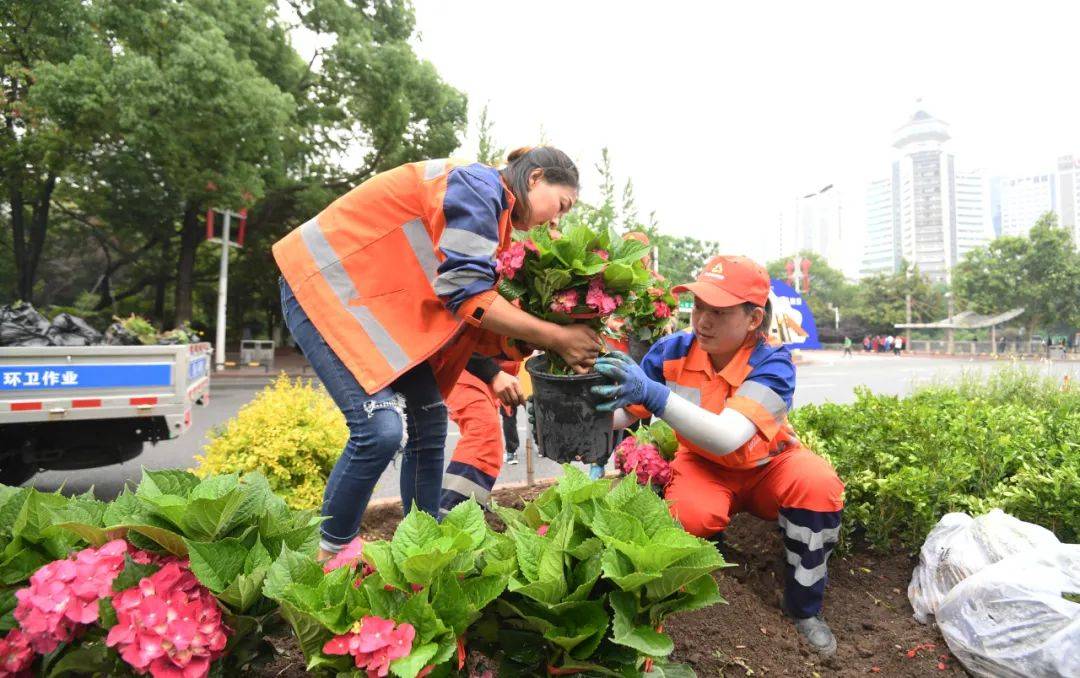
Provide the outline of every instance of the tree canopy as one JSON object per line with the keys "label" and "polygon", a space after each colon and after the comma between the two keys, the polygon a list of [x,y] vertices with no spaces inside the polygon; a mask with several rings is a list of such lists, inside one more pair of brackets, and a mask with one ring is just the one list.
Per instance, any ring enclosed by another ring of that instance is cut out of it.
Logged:
{"label": "tree canopy", "polygon": [[[457,146],[467,118],[465,96],[442,81],[433,66],[417,58],[409,43],[415,31],[411,5],[404,0],[214,0],[115,2],[108,0],[47,0],[0,4],[0,117],[0,184],[6,205],[0,210],[5,260],[0,275],[14,297],[42,304],[73,304],[116,312],[140,311],[162,322],[210,322],[217,251],[201,245],[207,208],[249,209],[249,247],[235,255],[237,282],[230,286],[231,318],[242,325],[245,308],[262,311],[276,295],[276,271],[268,250],[273,241],[369,175],[411,160],[449,155]],[[318,46],[307,59],[299,55],[289,35],[302,28]]]}

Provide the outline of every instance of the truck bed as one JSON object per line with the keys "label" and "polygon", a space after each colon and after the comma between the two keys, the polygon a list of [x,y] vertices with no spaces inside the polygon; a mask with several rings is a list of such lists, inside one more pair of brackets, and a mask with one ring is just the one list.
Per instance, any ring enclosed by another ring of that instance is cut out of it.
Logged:
{"label": "truck bed", "polygon": [[201,343],[188,345],[53,347],[0,347],[0,425],[53,422],[164,417],[170,439],[179,436],[191,425],[191,404],[208,402],[211,344]]}

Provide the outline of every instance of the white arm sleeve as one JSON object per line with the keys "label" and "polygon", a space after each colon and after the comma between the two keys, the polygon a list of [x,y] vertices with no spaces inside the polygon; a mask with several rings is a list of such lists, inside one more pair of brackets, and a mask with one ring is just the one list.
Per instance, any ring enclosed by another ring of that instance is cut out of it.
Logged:
{"label": "white arm sleeve", "polygon": [[622,430],[640,419],[623,408],[619,408],[614,412],[613,423],[613,430]]}
{"label": "white arm sleeve", "polygon": [[726,408],[718,414],[709,411],[672,392],[669,397],[661,419],[665,421],[682,436],[704,450],[717,456],[721,456],[735,451],[753,437],[758,430],[755,424],[742,414],[730,408]]}

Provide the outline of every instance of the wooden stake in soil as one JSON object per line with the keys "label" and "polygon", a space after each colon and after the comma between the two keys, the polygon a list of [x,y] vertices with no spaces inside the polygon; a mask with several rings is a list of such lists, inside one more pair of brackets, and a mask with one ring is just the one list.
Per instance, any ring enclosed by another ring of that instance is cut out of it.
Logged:
{"label": "wooden stake in soil", "polygon": [[525,451],[526,455],[526,485],[530,488],[534,486],[534,473],[533,450],[533,443],[531,435],[531,431],[526,437]]}

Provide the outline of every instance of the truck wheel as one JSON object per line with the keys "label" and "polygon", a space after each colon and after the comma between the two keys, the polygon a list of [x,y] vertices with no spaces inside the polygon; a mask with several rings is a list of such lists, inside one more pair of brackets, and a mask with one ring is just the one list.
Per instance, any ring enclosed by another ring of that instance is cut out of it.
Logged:
{"label": "truck wheel", "polygon": [[31,465],[16,457],[10,457],[2,460],[2,466],[0,466],[0,484],[11,486],[18,486],[36,474],[37,470],[36,466]]}

